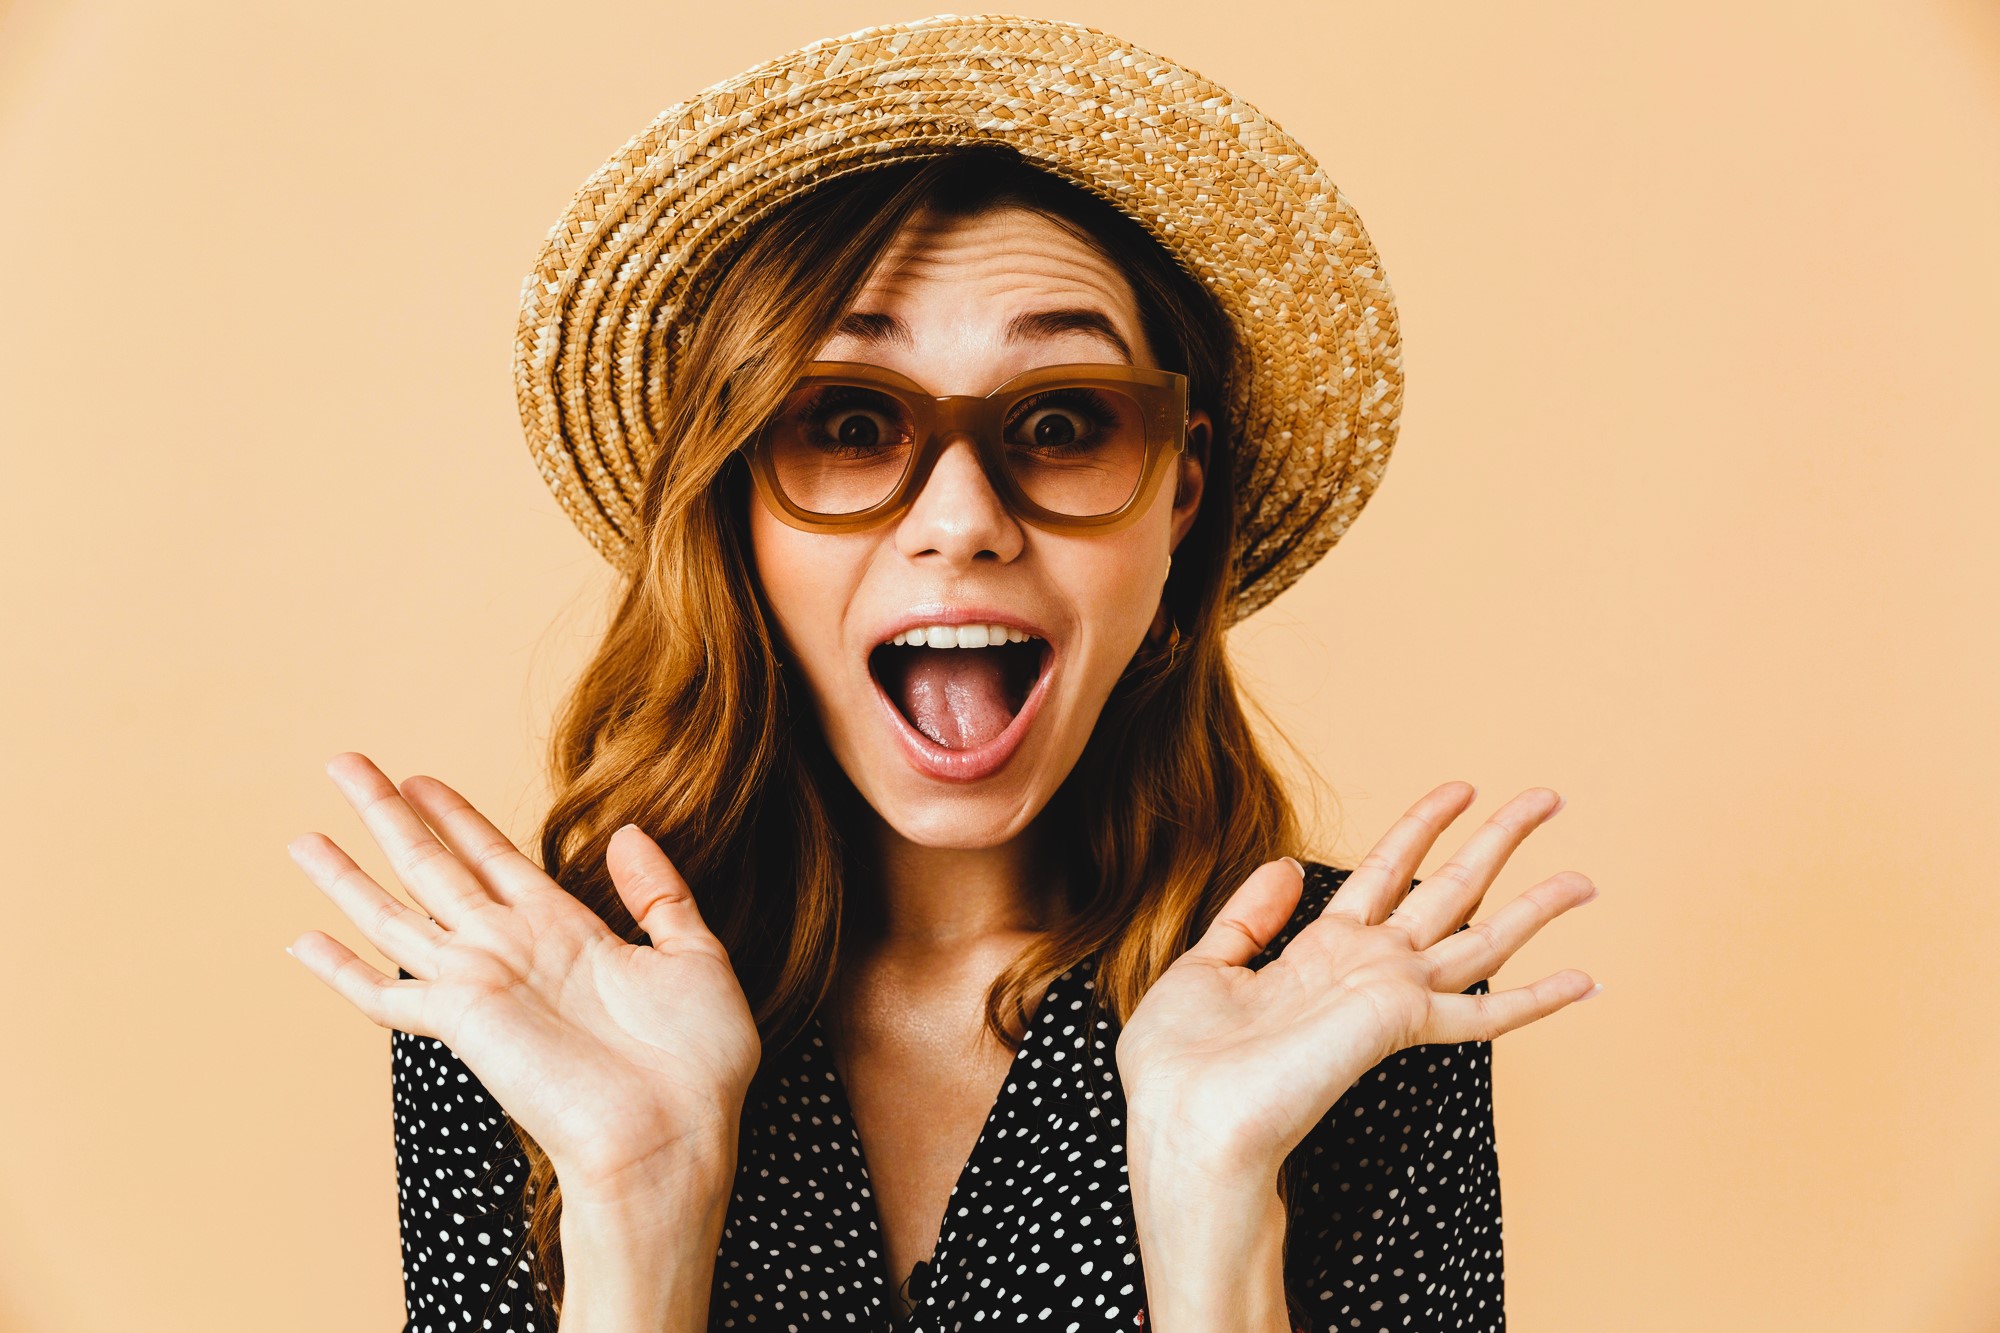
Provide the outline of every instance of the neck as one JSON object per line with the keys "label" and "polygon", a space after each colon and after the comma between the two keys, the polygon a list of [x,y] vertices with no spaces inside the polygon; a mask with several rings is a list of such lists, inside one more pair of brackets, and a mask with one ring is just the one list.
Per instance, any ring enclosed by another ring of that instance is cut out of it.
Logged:
{"label": "neck", "polygon": [[938,848],[912,843],[877,818],[872,843],[874,854],[861,882],[850,886],[857,935],[873,950],[920,952],[956,948],[998,935],[1040,932],[1052,924],[1060,903],[1059,882],[1036,825],[1005,844],[981,848]]}

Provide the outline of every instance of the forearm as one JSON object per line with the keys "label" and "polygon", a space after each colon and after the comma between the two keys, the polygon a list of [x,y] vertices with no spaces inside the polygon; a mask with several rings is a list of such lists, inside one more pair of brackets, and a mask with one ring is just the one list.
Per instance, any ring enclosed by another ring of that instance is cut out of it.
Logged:
{"label": "forearm", "polygon": [[1171,1126],[1154,1127],[1139,1119],[1128,1119],[1128,1167],[1145,1280],[1149,1328],[1155,1333],[1290,1333],[1283,1287],[1284,1206],[1277,1191],[1277,1171],[1214,1161],[1206,1152],[1175,1141]]}
{"label": "forearm", "polygon": [[714,1269],[731,1185],[725,1177],[648,1193],[621,1193],[616,1197],[564,1190],[560,1229],[565,1288],[558,1333],[704,1333]]}

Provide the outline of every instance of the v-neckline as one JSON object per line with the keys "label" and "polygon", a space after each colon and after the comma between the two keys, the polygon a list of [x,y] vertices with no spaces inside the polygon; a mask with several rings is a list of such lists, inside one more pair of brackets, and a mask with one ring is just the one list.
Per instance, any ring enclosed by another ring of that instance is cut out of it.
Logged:
{"label": "v-neckline", "polygon": [[[826,1054],[826,1073],[834,1108],[845,1128],[846,1145],[858,1167],[862,1197],[861,1216],[867,1231],[876,1238],[877,1256],[870,1275],[878,1285],[889,1328],[908,1328],[928,1303],[934,1285],[913,1300],[908,1314],[897,1316],[891,1296],[900,1285],[888,1265],[886,1232],[881,1218],[873,1178],[852,1105],[829,1032],[816,1012],[809,1022],[810,1036]],[[1086,964],[1078,963],[1049,981],[1036,1005],[973,1144],[949,1192],[931,1254],[924,1259],[935,1268],[958,1201],[966,1193],[991,1131],[1023,1066],[1047,1037],[1045,1029],[1055,1021],[1057,990]]]}

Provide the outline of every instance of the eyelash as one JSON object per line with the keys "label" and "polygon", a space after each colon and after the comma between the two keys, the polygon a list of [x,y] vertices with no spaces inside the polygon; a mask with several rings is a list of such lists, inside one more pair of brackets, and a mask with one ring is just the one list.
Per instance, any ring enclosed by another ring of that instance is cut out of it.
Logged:
{"label": "eyelash", "polygon": [[[1094,430],[1101,431],[1118,423],[1117,413],[1107,407],[1101,393],[1086,387],[1068,387],[1033,395],[1017,404],[1013,414],[1003,425],[1003,431],[1036,411],[1053,407],[1071,411],[1084,419]],[[875,408],[881,401],[877,391],[850,385],[823,385],[815,388],[800,410],[807,419],[816,421],[828,413],[842,407]],[[837,453],[846,451],[840,445],[823,443],[822,447]],[[858,447],[850,452],[865,452]]]}
{"label": "eyelash", "polygon": [[1074,412],[1085,419],[1094,432],[1101,432],[1119,423],[1117,413],[1106,406],[1102,393],[1092,389],[1078,387],[1050,391],[1036,395],[1019,404],[1015,416],[1008,422],[1009,426],[1023,417],[1043,408],[1053,406]]}

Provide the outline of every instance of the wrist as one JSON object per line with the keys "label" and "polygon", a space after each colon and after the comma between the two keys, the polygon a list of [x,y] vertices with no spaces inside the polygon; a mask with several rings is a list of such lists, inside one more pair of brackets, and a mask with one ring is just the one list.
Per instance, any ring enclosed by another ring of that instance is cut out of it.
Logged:
{"label": "wrist", "polygon": [[684,1174],[643,1184],[628,1177],[611,1190],[596,1181],[563,1187],[559,1231],[564,1277],[560,1333],[696,1333],[706,1327],[707,1309],[732,1183],[725,1178]]}
{"label": "wrist", "polygon": [[724,1204],[734,1183],[737,1146],[733,1138],[711,1142],[682,1141],[641,1158],[624,1160],[614,1166],[598,1163],[553,1162],[565,1210],[575,1207],[615,1216],[619,1214],[644,1215],[668,1207],[684,1213],[705,1203]]}
{"label": "wrist", "polygon": [[1170,1140],[1159,1140],[1150,1148],[1128,1142],[1128,1174],[1135,1212],[1178,1236],[1211,1231],[1225,1238],[1242,1233],[1235,1229],[1283,1223],[1283,1201],[1278,1189],[1278,1168],[1237,1163],[1177,1150]]}
{"label": "wrist", "polygon": [[1146,1289],[1149,1326],[1158,1333],[1277,1333],[1290,1329],[1284,1291],[1284,1251],[1287,1217],[1274,1172],[1191,1170],[1170,1156],[1156,1156],[1146,1166],[1132,1165],[1131,1188]]}
{"label": "wrist", "polygon": [[1200,1127],[1197,1117],[1142,1102],[1128,1105],[1126,1121],[1129,1169],[1136,1173],[1147,1170],[1154,1162],[1164,1164],[1178,1179],[1200,1183],[1200,1187],[1249,1196],[1257,1194],[1265,1184],[1273,1187],[1286,1155],[1245,1135],[1223,1133]]}
{"label": "wrist", "polygon": [[718,1233],[730,1198],[729,1185],[721,1180],[683,1178],[644,1187],[626,1181],[614,1189],[597,1184],[561,1185],[561,1223],[564,1229],[590,1227],[605,1236],[620,1234],[639,1242],[654,1234],[676,1235],[713,1223]]}
{"label": "wrist", "polygon": [[559,1225],[566,1256],[573,1236],[585,1240],[592,1249],[637,1258],[672,1255],[682,1250],[698,1250],[711,1234],[718,1240],[726,1217],[729,1193],[721,1187],[687,1184],[649,1194],[628,1193],[613,1195],[563,1189]]}

